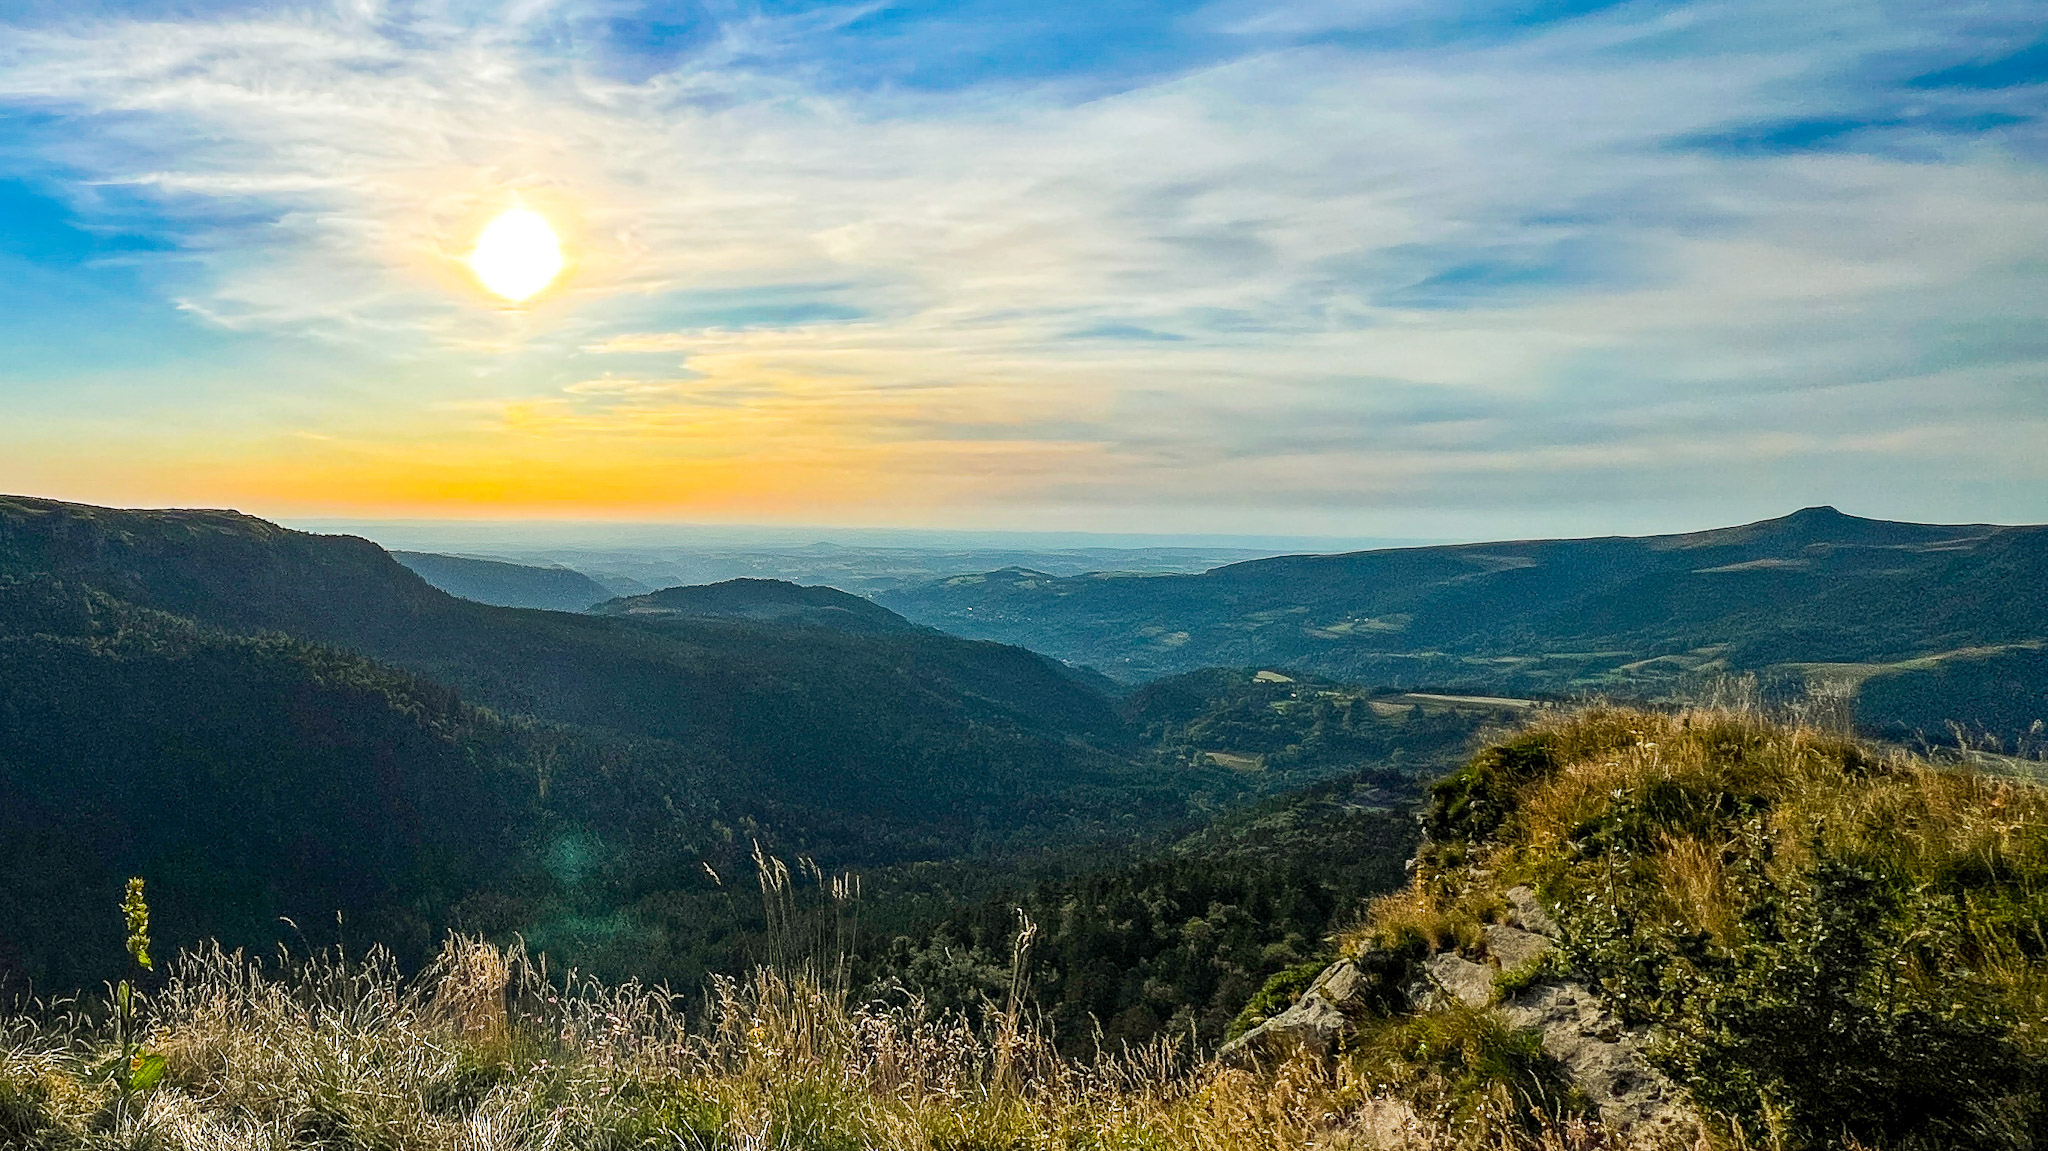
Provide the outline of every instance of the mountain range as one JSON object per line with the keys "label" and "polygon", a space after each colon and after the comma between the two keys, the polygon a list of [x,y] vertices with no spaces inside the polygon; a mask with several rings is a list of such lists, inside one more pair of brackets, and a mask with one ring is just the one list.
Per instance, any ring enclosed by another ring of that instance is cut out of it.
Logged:
{"label": "mountain range", "polygon": [[881,595],[878,601],[915,621],[962,635],[1020,644],[1132,683],[1209,666],[1276,666],[1366,683],[1456,691],[1559,696],[1606,693],[1653,699],[1683,695],[1729,673],[1758,673],[1766,684],[1857,693],[1858,718],[1873,730],[1946,738],[1952,720],[2017,749],[2048,711],[2048,527],[1892,523],[1818,507],[1744,526],[1677,535],[1484,543],[1255,560],[1192,575],[1054,577],[1020,568],[955,577]]}

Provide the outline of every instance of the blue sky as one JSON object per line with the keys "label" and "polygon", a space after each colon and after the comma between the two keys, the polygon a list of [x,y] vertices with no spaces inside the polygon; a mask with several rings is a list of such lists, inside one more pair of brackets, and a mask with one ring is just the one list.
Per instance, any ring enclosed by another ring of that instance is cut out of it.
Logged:
{"label": "blue sky", "polygon": [[[2048,522],[2048,14],[2039,3],[1433,3],[1403,0],[1195,3],[647,4],[558,0],[285,4],[15,0],[0,38],[0,489],[112,503],[229,505],[273,515],[673,519],[991,528],[1477,537],[1692,528],[1824,503],[1895,518]],[[494,305],[459,262],[484,222],[516,202],[554,220],[572,261],[558,288],[523,310]]]}

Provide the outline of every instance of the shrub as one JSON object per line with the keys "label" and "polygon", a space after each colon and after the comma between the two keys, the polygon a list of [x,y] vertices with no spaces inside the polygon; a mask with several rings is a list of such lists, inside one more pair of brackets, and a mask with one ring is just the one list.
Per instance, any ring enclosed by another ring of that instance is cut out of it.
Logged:
{"label": "shrub", "polygon": [[1432,786],[1423,826],[1432,845],[1441,846],[1483,840],[1499,829],[1513,811],[1523,785],[1549,776],[1559,768],[1554,741],[1547,732],[1534,732],[1481,751],[1466,766]]}
{"label": "shrub", "polygon": [[1226,1038],[1234,1040],[1272,1016],[1288,1008],[1308,989],[1326,968],[1326,961],[1316,960],[1292,966],[1272,975],[1246,1005],[1229,1027]]}
{"label": "shrub", "polygon": [[1962,972],[1931,985],[1895,978],[1901,964],[1899,928],[1917,919],[1895,890],[1869,871],[1823,856],[1807,882],[1772,894],[1750,909],[1755,941],[1679,985],[1662,1017],[1674,1036],[1665,1062],[1702,1104],[1757,1127],[1769,1121],[1808,1145],[1825,1145],[1843,1134],[1877,1146],[1917,1141],[1947,1148],[1988,1150],[2015,1147],[2012,1117],[2023,1114],[2033,1142],[2048,1135],[2040,1120],[2043,1065],[2018,1050]]}

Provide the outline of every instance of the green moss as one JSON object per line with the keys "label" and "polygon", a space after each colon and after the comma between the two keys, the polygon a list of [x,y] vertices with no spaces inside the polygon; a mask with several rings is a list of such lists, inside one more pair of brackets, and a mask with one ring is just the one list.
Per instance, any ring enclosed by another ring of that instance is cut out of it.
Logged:
{"label": "green moss", "polygon": [[1234,1040],[1288,1007],[1300,997],[1326,968],[1325,962],[1318,960],[1292,966],[1272,975],[1246,1005],[1229,1027],[1225,1038]]}
{"label": "green moss", "polygon": [[1469,1132],[1474,1141],[1511,1133],[1531,1136],[1588,1112],[1588,1105],[1559,1064],[1544,1052],[1535,1033],[1511,1028],[1494,1012],[1453,1005],[1445,1009],[1393,1020],[1360,1035],[1354,1059],[1358,1073],[1368,1082],[1391,1089],[1408,1098],[1418,1111]]}
{"label": "green moss", "polygon": [[1494,977],[1494,1003],[1510,1001],[1538,983],[1564,973],[1564,967],[1556,950],[1550,950],[1533,960],[1515,967],[1499,971]]}

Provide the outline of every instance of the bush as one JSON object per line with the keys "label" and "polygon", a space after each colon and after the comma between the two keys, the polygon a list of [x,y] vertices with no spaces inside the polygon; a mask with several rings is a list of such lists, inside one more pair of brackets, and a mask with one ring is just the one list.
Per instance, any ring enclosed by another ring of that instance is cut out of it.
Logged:
{"label": "bush", "polygon": [[1555,748],[1546,733],[1538,732],[1481,751],[1463,768],[1431,787],[1430,803],[1424,817],[1424,830],[1432,844],[1441,845],[1485,839],[1499,829],[1514,809],[1520,789],[1528,783],[1548,777],[1559,768]]}
{"label": "bush", "polygon": [[1824,856],[1807,883],[1759,901],[1751,917],[1761,939],[1679,986],[1663,1019],[1674,1035],[1666,1063],[1703,1104],[1759,1128],[1769,1122],[1807,1145],[1825,1145],[1844,1134],[1872,1145],[1895,1145],[1912,1140],[1946,1148],[1995,1150],[2016,1147],[2012,1117],[2024,1114],[2030,1147],[2048,1135],[2040,1110],[2043,1065],[2013,1046],[1994,1015],[1987,1017],[1961,974],[1928,986],[1893,979],[1899,961],[1897,928],[1916,918],[1890,887],[1868,871]]}

